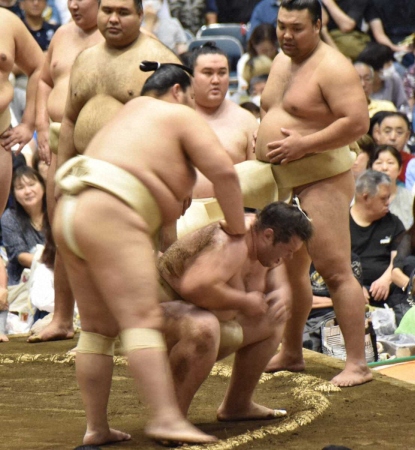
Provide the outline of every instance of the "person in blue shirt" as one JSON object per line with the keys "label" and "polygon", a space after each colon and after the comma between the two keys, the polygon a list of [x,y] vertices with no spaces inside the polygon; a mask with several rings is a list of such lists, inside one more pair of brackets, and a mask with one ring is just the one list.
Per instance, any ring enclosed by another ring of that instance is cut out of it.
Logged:
{"label": "person in blue shirt", "polygon": [[253,30],[259,25],[263,23],[269,23],[276,27],[276,23],[280,2],[279,0],[262,0],[254,9],[251,16],[250,21],[249,20],[250,25],[248,33],[248,40]]}

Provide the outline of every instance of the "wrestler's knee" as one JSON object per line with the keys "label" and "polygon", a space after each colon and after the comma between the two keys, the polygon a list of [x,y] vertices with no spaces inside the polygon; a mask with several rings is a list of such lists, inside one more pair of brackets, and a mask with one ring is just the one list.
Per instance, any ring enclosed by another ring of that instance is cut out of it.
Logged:
{"label": "wrestler's knee", "polygon": [[200,355],[204,355],[212,352],[217,353],[217,349],[220,341],[220,327],[218,319],[214,314],[207,312],[201,312],[198,314],[191,318],[193,319],[187,321],[186,332],[186,340],[191,344],[193,351]]}
{"label": "wrestler's knee", "polygon": [[316,269],[323,278],[329,290],[329,291],[336,290],[352,279],[353,279],[353,274],[351,270],[350,266],[346,267],[341,270],[339,269],[337,270],[332,267],[324,266],[319,268],[318,269],[316,265]]}
{"label": "wrestler's knee", "polygon": [[113,356],[114,354],[115,343],[116,337],[111,336],[107,336],[102,334],[85,331],[81,331],[76,350],[78,353],[89,354],[96,354],[100,355]]}

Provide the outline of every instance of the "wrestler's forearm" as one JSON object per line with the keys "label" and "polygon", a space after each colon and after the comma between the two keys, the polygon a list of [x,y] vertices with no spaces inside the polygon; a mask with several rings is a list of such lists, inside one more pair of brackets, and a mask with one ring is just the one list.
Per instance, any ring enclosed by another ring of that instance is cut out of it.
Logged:
{"label": "wrestler's forearm", "polygon": [[367,132],[369,121],[368,116],[364,115],[359,122],[348,117],[342,118],[337,120],[327,127],[319,131],[302,137],[302,144],[306,150],[306,153],[311,153],[322,152],[348,145],[358,139]]}
{"label": "wrestler's forearm", "polygon": [[47,102],[52,89],[50,86],[41,79],[40,78],[38,85],[36,97],[36,131],[47,131],[49,128],[49,117],[47,107]]}
{"label": "wrestler's forearm", "polygon": [[249,302],[249,298],[245,292],[234,288],[224,283],[213,283],[203,282],[188,288],[189,289],[183,288],[180,292],[184,299],[202,308],[210,310],[244,310]]}
{"label": "wrestler's forearm", "polygon": [[24,112],[21,122],[29,127],[31,131],[35,131],[36,111],[36,94],[40,73],[40,69],[36,69],[29,77],[26,91],[26,103]]}
{"label": "wrestler's forearm", "polygon": [[245,234],[246,232],[243,204],[243,200],[238,178],[234,169],[233,172],[222,178],[218,184],[214,184],[215,195],[224,214],[228,229],[232,232],[229,234]]}

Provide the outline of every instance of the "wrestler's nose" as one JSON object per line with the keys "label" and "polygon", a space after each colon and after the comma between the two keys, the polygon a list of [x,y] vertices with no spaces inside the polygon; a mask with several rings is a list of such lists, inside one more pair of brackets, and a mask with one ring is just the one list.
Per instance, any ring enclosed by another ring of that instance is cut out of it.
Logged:
{"label": "wrestler's nose", "polygon": [[216,73],[215,72],[212,76],[212,82],[214,83],[218,83],[219,81],[219,75]]}
{"label": "wrestler's nose", "polygon": [[118,22],[118,15],[115,11],[111,13],[109,17],[109,21],[113,23],[116,22]]}

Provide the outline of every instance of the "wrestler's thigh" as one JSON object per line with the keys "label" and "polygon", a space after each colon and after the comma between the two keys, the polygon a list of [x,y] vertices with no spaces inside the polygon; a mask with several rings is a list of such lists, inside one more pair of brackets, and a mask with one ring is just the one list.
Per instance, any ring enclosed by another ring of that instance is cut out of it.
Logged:
{"label": "wrestler's thigh", "polygon": [[220,326],[217,317],[209,311],[200,308],[192,304],[182,301],[173,301],[169,302],[165,302],[160,305],[162,309],[165,321],[164,328],[164,332],[167,345],[169,351],[180,341],[192,340],[199,339],[203,340],[208,334],[210,338],[216,338],[219,342],[220,336]]}
{"label": "wrestler's thigh", "polygon": [[[119,332],[119,328],[111,312],[108,308],[93,279],[86,262],[75,255],[68,247],[60,232],[56,232],[55,239],[62,257],[71,287],[73,293],[80,313],[82,330],[93,332],[113,337],[117,336]],[[58,205],[55,221],[55,229],[60,230],[59,224],[62,219]]]}
{"label": "wrestler's thigh", "polygon": [[354,194],[354,180],[350,171],[331,178],[317,182],[301,191],[299,195],[302,206],[312,220],[314,231],[312,239],[308,242],[308,252],[318,272],[325,278],[349,272],[350,268],[351,240],[350,242],[349,216],[350,204]]}
{"label": "wrestler's thigh", "polygon": [[86,260],[91,276],[107,305],[117,320],[121,328],[140,327],[155,327],[154,322],[161,319],[161,311],[158,301],[158,276],[155,264],[155,255],[151,239],[147,231],[148,227],[145,221],[128,206],[110,194],[95,189],[91,189],[79,195],[74,218],[74,229],[75,239]]}
{"label": "wrestler's thigh", "polygon": [[12,176],[12,157],[10,152],[5,151],[1,145],[0,148],[0,217],[6,207],[9,195]]}

